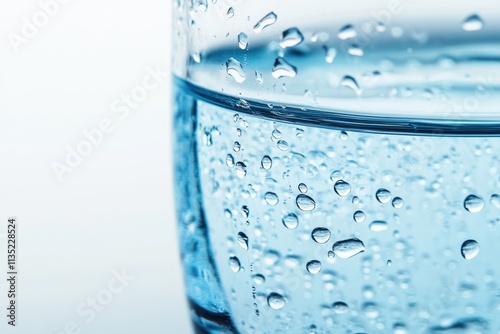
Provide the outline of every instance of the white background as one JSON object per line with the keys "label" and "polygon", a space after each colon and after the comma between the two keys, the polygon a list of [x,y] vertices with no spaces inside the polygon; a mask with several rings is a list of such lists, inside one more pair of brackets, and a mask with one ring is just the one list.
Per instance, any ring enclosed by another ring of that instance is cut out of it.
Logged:
{"label": "white background", "polygon": [[[1,333],[98,333],[191,333],[181,276],[173,201],[171,105],[170,98],[171,83],[168,75],[126,118],[112,112],[112,104],[141,84],[148,73],[147,68],[170,72],[171,0],[84,0],[72,0],[60,5],[56,13],[16,49],[10,42],[14,33],[21,37],[25,18],[31,22],[41,10],[38,0],[7,1],[0,0],[0,251],[0,309],[4,310],[7,304],[5,239],[7,216],[17,216],[19,220],[19,237],[18,326],[14,329],[6,325],[5,310],[0,313]],[[96,129],[103,119],[111,119],[114,127],[70,173],[65,173],[60,181],[53,169],[53,162],[64,164],[69,147],[75,149],[85,138],[81,131]],[[92,298],[105,296],[114,271],[123,271],[134,278],[91,319],[78,314],[77,308]],[[75,323],[79,331],[64,330],[68,323]]]}

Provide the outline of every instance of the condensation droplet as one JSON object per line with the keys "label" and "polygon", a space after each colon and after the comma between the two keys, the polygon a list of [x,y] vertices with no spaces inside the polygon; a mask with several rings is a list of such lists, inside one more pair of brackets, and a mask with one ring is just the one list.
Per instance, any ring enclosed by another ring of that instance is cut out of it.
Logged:
{"label": "condensation droplet", "polygon": [[239,178],[243,178],[246,176],[247,172],[247,167],[244,163],[240,161],[235,164],[236,169],[236,173]]}
{"label": "condensation droplet", "polygon": [[482,20],[478,15],[474,14],[469,16],[463,21],[462,26],[463,30],[468,31],[477,31],[482,29],[484,24]]}
{"label": "condensation droplet", "polygon": [[266,192],[264,196],[265,200],[268,205],[274,206],[278,204],[279,200],[278,196],[275,193],[271,192]]}
{"label": "condensation droplet", "polygon": [[259,33],[264,29],[269,26],[275,23],[277,19],[277,15],[273,12],[271,12],[269,13],[261,19],[257,23],[253,28],[253,29],[255,33]]}
{"label": "condensation droplet", "polygon": [[490,203],[494,205],[496,208],[500,208],[500,195],[496,194],[492,194],[494,195],[491,195],[490,199]]}
{"label": "condensation droplet", "polygon": [[307,185],[303,183],[300,183],[298,186],[299,191],[302,193],[307,193],[308,189]]}
{"label": "condensation droplet", "polygon": [[299,209],[303,211],[311,211],[315,209],[315,205],[316,205],[315,201],[309,196],[304,194],[299,194],[296,199],[296,204]]}
{"label": "condensation droplet", "polygon": [[387,260],[387,263],[386,263],[388,267],[391,267],[392,265],[392,260]]}
{"label": "condensation droplet", "polygon": [[229,263],[230,269],[234,272],[239,272],[241,269],[241,265],[239,259],[235,256],[229,258]]}
{"label": "condensation droplet", "polygon": [[254,284],[260,285],[264,283],[265,283],[265,277],[261,274],[256,274],[252,276],[253,280],[256,283]]}
{"label": "condensation droplet", "polygon": [[319,228],[316,228],[312,231],[311,236],[314,241],[319,244],[323,244],[329,241],[331,234],[330,230],[327,228],[321,227],[317,227]]}
{"label": "condensation droplet", "polygon": [[341,301],[333,303],[332,308],[333,309],[335,313],[340,314],[344,314],[348,312],[349,306],[344,302],[339,302]]}
{"label": "condensation droplet", "polygon": [[362,309],[366,317],[370,319],[374,319],[378,317],[379,313],[377,304],[376,304],[372,302],[366,302],[362,305]]}
{"label": "condensation droplet", "polygon": [[235,59],[231,57],[226,63],[226,70],[227,74],[234,78],[234,79],[237,83],[241,83],[245,81],[246,79],[246,75],[244,70],[240,62]]}
{"label": "condensation droplet", "polygon": [[470,260],[474,258],[478,255],[478,254],[480,250],[480,247],[478,242],[474,240],[467,240],[462,244],[461,249],[461,253],[465,260]]}
{"label": "condensation droplet", "polygon": [[304,39],[304,38],[300,30],[295,27],[286,30],[282,33],[282,37],[280,42],[279,43],[280,47],[283,48],[292,47],[297,45],[301,43]]}
{"label": "condensation droplet", "polygon": [[378,189],[375,195],[377,200],[378,201],[383,204],[385,204],[389,203],[392,197],[392,194],[387,189],[381,188],[379,189]]}
{"label": "condensation droplet", "polygon": [[339,180],[335,183],[334,188],[335,191],[339,196],[344,197],[345,197],[349,195],[351,191],[351,187],[350,184],[342,180]]}
{"label": "condensation droplet", "polygon": [[294,213],[290,213],[288,214],[282,218],[282,222],[285,227],[292,230],[297,228],[299,223],[298,218]]}
{"label": "condensation droplet", "polygon": [[345,40],[353,38],[357,36],[357,33],[355,29],[351,24],[348,24],[340,28],[338,35],[338,38],[342,40]]}
{"label": "condensation droplet", "polygon": [[289,77],[295,77],[297,73],[297,68],[289,63],[282,57],[279,57],[275,59],[275,60],[272,71],[272,75],[274,78]]}
{"label": "condensation droplet", "polygon": [[339,258],[345,259],[350,258],[360,253],[365,251],[365,247],[362,241],[356,238],[352,238],[350,239],[344,240],[336,242],[332,247],[332,249],[336,256],[341,257]]}
{"label": "condensation droplet", "polygon": [[244,205],[243,205],[241,209],[241,213],[243,217],[244,219],[245,217],[245,219],[249,217],[250,210],[249,210],[248,206]]}
{"label": "condensation droplet", "polygon": [[286,303],[285,300],[280,294],[276,293],[271,293],[270,295],[269,293],[267,300],[268,304],[272,309],[279,310],[285,307]]}
{"label": "condensation droplet", "polygon": [[330,175],[330,179],[333,181],[335,181],[339,180],[344,177],[343,176],[342,172],[338,170],[334,170]]}
{"label": "condensation droplet", "polygon": [[404,203],[403,199],[399,197],[395,197],[392,201],[392,206],[397,209],[402,208],[404,204]]}
{"label": "condensation droplet", "polygon": [[235,152],[239,152],[241,148],[241,144],[240,143],[236,141],[235,143],[234,141],[233,147],[233,151]]}
{"label": "condensation droplet", "polygon": [[272,166],[272,159],[268,156],[267,155],[262,158],[261,163],[262,168],[269,170]]}
{"label": "condensation droplet", "polygon": [[307,263],[306,268],[309,273],[314,274],[314,275],[319,273],[321,271],[322,267],[321,261],[313,260]]}
{"label": "condensation droplet", "polygon": [[238,36],[238,44],[239,48],[243,50],[247,48],[248,44],[248,37],[245,33],[241,32]]}
{"label": "condensation droplet", "polygon": [[464,208],[468,211],[472,213],[477,213],[481,211],[484,207],[485,204],[483,199],[482,198],[475,195],[470,195],[465,198],[464,203]]}
{"label": "condensation droplet", "polygon": [[356,80],[351,76],[347,76],[349,75],[345,76],[344,76],[340,82],[340,85],[351,89],[352,89],[358,97],[361,93],[361,91]]}
{"label": "condensation droplet", "polygon": [[231,168],[234,167],[234,158],[231,154],[227,154],[226,159],[226,165]]}
{"label": "condensation droplet", "polygon": [[355,222],[360,223],[362,223],[366,218],[366,214],[362,211],[358,210],[353,214],[353,218]]}
{"label": "condensation droplet", "polygon": [[248,250],[248,237],[245,233],[241,232],[239,232],[237,238],[239,244],[243,249]]}
{"label": "condensation droplet", "polygon": [[290,148],[289,147],[288,143],[284,140],[279,140],[277,143],[277,147],[282,151],[286,151]]}
{"label": "condensation droplet", "polygon": [[337,51],[335,48],[331,47],[326,47],[326,46],[324,47],[325,53],[325,61],[328,63],[332,63],[336,57]]}
{"label": "condensation droplet", "polygon": [[376,220],[378,221],[373,221],[369,226],[370,230],[374,232],[381,232],[387,230],[388,226],[387,222],[380,220]]}

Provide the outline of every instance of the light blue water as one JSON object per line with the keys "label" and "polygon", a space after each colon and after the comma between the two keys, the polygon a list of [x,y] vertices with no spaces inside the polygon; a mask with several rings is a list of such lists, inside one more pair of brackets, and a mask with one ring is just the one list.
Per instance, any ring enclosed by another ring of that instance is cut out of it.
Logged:
{"label": "light blue water", "polygon": [[[248,64],[240,95],[218,89],[219,85],[237,87],[238,73],[221,73],[227,69],[227,51],[207,55],[206,73],[217,73],[225,82],[214,80],[209,90],[175,78],[176,180],[181,243],[187,289],[195,324],[201,333],[500,333],[500,117],[489,103],[499,98],[497,86],[482,86],[477,82],[454,86],[442,81],[427,92],[424,81],[414,85],[397,83],[398,90],[392,98],[380,92],[392,90],[393,86],[363,86],[360,75],[356,86],[364,91],[358,98],[350,83],[339,85],[348,91],[316,86],[315,98],[305,91],[310,82],[323,82],[330,64],[302,56],[296,59],[297,77],[278,80],[264,90]],[[472,116],[431,108],[447,96],[451,102],[464,101],[476,90],[488,93]],[[485,70],[481,61],[468,59],[461,67]],[[259,59],[263,54],[249,54],[248,59]],[[271,81],[270,74],[262,80]]]}

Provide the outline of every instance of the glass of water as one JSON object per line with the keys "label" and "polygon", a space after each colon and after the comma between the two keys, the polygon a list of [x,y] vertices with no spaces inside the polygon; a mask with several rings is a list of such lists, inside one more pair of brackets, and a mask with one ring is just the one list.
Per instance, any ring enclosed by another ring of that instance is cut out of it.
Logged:
{"label": "glass of water", "polygon": [[361,0],[356,1],[304,0],[237,1],[231,0],[175,0],[174,9],[175,183],[180,240],[186,287],[195,331],[204,333],[500,333],[500,5],[499,1]]}

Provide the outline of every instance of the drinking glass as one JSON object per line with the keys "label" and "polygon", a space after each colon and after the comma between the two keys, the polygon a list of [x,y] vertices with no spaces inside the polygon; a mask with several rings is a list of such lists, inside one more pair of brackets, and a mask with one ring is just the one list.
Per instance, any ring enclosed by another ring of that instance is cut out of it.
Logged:
{"label": "drinking glass", "polygon": [[302,0],[175,0],[174,5],[174,77],[175,179],[178,226],[187,295],[196,333],[500,333],[500,5],[499,1],[361,0],[356,1]]}

